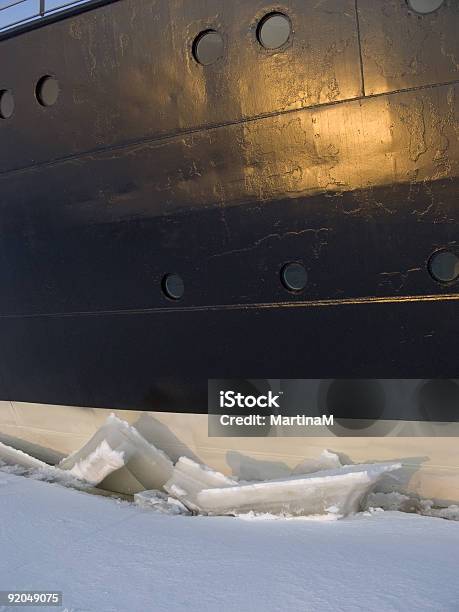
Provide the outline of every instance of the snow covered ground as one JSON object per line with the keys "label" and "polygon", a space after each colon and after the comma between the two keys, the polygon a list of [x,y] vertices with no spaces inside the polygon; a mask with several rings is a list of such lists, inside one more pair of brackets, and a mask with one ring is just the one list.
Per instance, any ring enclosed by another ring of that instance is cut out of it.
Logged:
{"label": "snow covered ground", "polygon": [[355,612],[418,611],[457,612],[459,608],[459,522],[396,512],[363,513],[337,521],[294,519],[255,520],[242,518],[169,515],[130,503],[93,495],[51,483],[0,471],[0,590],[63,590],[65,608],[41,608],[37,609],[102,612],[181,611],[256,612],[260,611]]}

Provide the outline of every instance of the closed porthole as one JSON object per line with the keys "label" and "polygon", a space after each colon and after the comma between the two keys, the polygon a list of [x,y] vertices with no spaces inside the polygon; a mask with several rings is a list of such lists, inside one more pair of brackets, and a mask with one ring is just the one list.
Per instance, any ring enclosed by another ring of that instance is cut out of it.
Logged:
{"label": "closed porthole", "polygon": [[446,283],[453,282],[459,278],[459,257],[454,252],[445,250],[443,251],[439,251],[433,254],[430,259],[428,264],[428,268],[431,275],[437,282]]}
{"label": "closed porthole", "polygon": [[407,0],[408,7],[415,12],[421,14],[426,14],[431,13],[439,9],[444,2],[444,0]]}
{"label": "closed porthole", "polygon": [[194,58],[198,63],[204,66],[207,66],[212,64],[223,57],[224,51],[224,43],[222,35],[217,31],[209,29],[200,33],[194,40],[192,50]]}
{"label": "closed porthole", "polygon": [[58,80],[52,76],[46,75],[41,77],[37,83],[35,93],[37,101],[43,106],[48,107],[53,105],[56,103],[60,93],[60,89]]}
{"label": "closed porthole", "polygon": [[308,279],[308,275],[306,269],[303,264],[296,262],[291,262],[286,264],[285,264],[281,270],[281,279],[282,283],[287,290],[291,292],[302,292],[306,287]]}
{"label": "closed porthole", "polygon": [[14,98],[12,92],[9,90],[0,90],[0,118],[4,119],[8,119],[13,115],[15,106]]}
{"label": "closed porthole", "polygon": [[174,300],[178,300],[182,298],[185,290],[183,278],[179,274],[175,273],[169,273],[164,276],[161,283],[162,289],[164,294],[170,299]]}
{"label": "closed porthole", "polygon": [[276,12],[267,15],[261,20],[257,28],[257,38],[259,43],[267,50],[275,50],[284,46],[290,38],[292,31],[292,27],[290,19],[285,14]]}

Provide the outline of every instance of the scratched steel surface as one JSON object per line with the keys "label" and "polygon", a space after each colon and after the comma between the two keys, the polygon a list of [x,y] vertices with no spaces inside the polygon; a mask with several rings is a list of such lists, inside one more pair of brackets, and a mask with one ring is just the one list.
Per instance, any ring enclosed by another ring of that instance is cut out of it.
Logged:
{"label": "scratched steel surface", "polygon": [[[1,88],[13,88],[16,99],[16,121],[0,126],[1,139],[10,143],[7,148],[0,147],[0,163],[4,171],[111,145],[227,122],[239,121],[248,117],[356,97],[362,93],[354,0],[323,0],[318,6],[298,0],[286,4],[296,34],[283,53],[268,53],[256,42],[255,29],[261,17],[273,9],[265,0],[238,1],[210,0],[205,2],[184,0],[122,0],[1,42],[2,60]],[[202,68],[191,56],[193,38],[210,27],[220,30],[225,40],[225,56],[215,64]],[[62,95],[59,105],[45,110],[35,103],[33,85],[42,74],[55,74],[61,83]]]}
{"label": "scratched steel surface", "polygon": [[382,93],[397,90],[459,80],[459,2],[455,0],[445,0],[439,10],[425,15],[419,15],[412,11],[404,0],[357,0],[358,8],[365,88],[366,95]]}
{"label": "scratched steel surface", "polygon": [[[172,409],[204,409],[207,377],[327,378],[338,377],[424,378],[457,377],[459,282],[441,284],[433,280],[426,267],[432,252],[443,248],[458,252],[458,81],[446,59],[454,56],[459,22],[456,4],[447,0],[436,16],[414,17],[402,1],[385,3],[384,16],[392,11],[416,31],[409,38],[388,27],[377,32],[369,2],[328,0],[319,3],[289,2],[275,6],[262,2],[151,2],[123,0],[0,42],[6,61],[0,77],[0,89],[12,88],[17,106],[12,119],[0,120],[0,336],[2,340],[0,395],[17,400],[129,408]],[[294,28],[293,40],[281,51],[267,52],[255,40],[258,19],[274,9],[288,13]],[[224,33],[226,55],[212,66],[199,66],[190,55],[194,35],[211,26]],[[44,74],[55,74],[63,89],[56,105],[44,109],[33,98],[34,83]],[[280,270],[287,261],[303,261],[309,282],[301,293],[289,293],[280,282]],[[161,291],[161,277],[172,270],[183,277],[186,292],[180,301],[170,301]],[[424,38],[432,51],[421,68],[418,46]],[[392,53],[396,42],[402,55],[395,71]],[[445,26],[438,39],[430,33],[441,21]],[[382,73],[368,57],[387,62]]]}
{"label": "scratched steel surface", "polygon": [[[15,266],[0,266],[0,313],[53,313],[165,307],[176,306],[156,289],[165,271],[178,270],[187,284],[183,306],[268,302],[282,300],[326,299],[413,294],[450,293],[458,288],[438,285],[426,271],[426,261],[434,250],[454,243],[457,237],[457,204],[453,179],[459,175],[459,143],[457,139],[458,86],[450,85],[290,113],[83,157],[0,176],[2,199],[0,207],[4,238],[0,243],[0,256]],[[290,296],[279,282],[279,269],[286,260],[304,260],[311,279],[305,293]]]}

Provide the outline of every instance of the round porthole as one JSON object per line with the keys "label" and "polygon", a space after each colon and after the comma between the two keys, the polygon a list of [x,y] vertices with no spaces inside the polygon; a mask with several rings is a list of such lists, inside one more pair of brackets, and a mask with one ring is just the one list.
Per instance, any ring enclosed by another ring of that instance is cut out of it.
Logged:
{"label": "round porthole", "polygon": [[429,270],[432,276],[436,281],[444,283],[455,281],[459,276],[459,257],[454,253],[450,251],[440,251],[433,254],[429,262]]}
{"label": "round porthole", "polygon": [[12,92],[9,90],[2,90],[0,93],[0,117],[4,119],[8,119],[13,115],[15,106],[14,98]]}
{"label": "round porthole", "polygon": [[281,281],[287,290],[297,292],[302,291],[306,286],[308,278],[307,272],[304,266],[296,261],[285,265],[281,271]]}
{"label": "round porthole", "polygon": [[46,75],[46,76],[41,77],[36,86],[36,97],[38,101],[41,105],[46,107],[54,105],[57,101],[60,91],[59,84],[56,78],[51,76]]}
{"label": "round porthole", "polygon": [[407,3],[410,9],[417,13],[422,14],[427,14],[435,11],[439,9],[444,2],[444,0],[407,0]]}
{"label": "round porthole", "polygon": [[184,294],[184,284],[183,280],[179,274],[173,273],[165,275],[162,281],[162,288],[165,295],[169,298],[174,300],[178,300],[182,298]]}
{"label": "round porthole", "polygon": [[260,43],[265,49],[274,50],[279,48],[285,45],[289,39],[292,31],[291,21],[287,16],[281,13],[272,13],[265,16],[260,22],[257,29],[257,38]]}
{"label": "round porthole", "polygon": [[193,44],[193,55],[196,61],[202,65],[206,66],[214,63],[223,56],[224,50],[224,42],[220,33],[214,30],[208,30],[200,33],[196,38]]}

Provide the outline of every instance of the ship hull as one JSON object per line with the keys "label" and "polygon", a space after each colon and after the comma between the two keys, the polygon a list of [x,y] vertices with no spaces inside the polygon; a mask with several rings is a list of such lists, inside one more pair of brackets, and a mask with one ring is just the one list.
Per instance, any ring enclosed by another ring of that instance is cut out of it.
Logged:
{"label": "ship hull", "polygon": [[[99,427],[109,406],[131,422],[148,418],[160,420],[201,460],[225,471],[232,469],[226,458],[232,451],[291,466],[309,453],[330,445],[329,438],[209,439],[205,414],[208,379],[458,379],[457,340],[459,333],[458,275],[434,276],[432,262],[441,253],[458,258],[459,110],[459,4],[445,0],[437,12],[416,14],[405,0],[325,0],[316,4],[293,0],[274,7],[264,1],[122,0],[102,5],[80,6],[71,13],[0,35],[3,63],[0,88],[15,104],[13,113],[0,119],[0,363],[1,433],[50,457],[75,450]],[[347,438],[332,441],[355,461],[425,455],[435,474],[419,491],[434,498],[457,499],[457,446],[452,438]],[[291,27],[287,42],[276,50],[262,46],[258,29],[272,12],[283,11]],[[214,63],[202,65],[195,56],[196,43],[209,29],[220,34],[224,50]],[[284,271],[289,264],[301,267],[306,283],[296,288],[285,282]],[[38,88],[44,77],[55,81],[56,101],[44,105]],[[184,292],[173,296],[164,289],[171,274],[179,277]]]}

